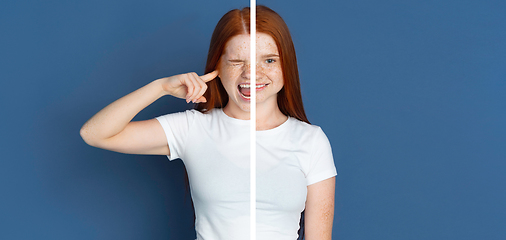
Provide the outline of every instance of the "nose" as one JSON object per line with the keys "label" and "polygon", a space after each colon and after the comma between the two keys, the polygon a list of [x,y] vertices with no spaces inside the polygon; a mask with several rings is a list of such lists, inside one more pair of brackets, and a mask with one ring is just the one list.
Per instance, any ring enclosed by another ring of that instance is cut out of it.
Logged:
{"label": "nose", "polygon": [[[249,80],[250,80],[251,74],[251,63],[250,65],[249,63],[244,65],[242,75],[241,73],[242,78]],[[261,65],[257,63],[256,68],[256,79],[257,81],[261,79],[264,75],[264,73],[263,69]]]}

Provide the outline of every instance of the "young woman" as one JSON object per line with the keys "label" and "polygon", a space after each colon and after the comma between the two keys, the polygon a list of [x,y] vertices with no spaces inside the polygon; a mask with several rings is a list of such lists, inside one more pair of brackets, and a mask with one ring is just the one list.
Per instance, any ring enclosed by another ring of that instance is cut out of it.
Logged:
{"label": "young woman", "polygon": [[[158,79],[110,104],[85,123],[81,130],[81,136],[90,145],[122,153],[167,155],[170,160],[181,158],[187,169],[196,216],[197,239],[249,239],[249,165],[250,69],[252,64],[256,64],[257,168],[257,239],[295,240],[298,236],[302,210],[304,213],[304,239],[331,239],[334,205],[335,178],[336,172],[328,139],[320,128],[309,124],[303,108],[295,52],[288,28],[280,16],[267,7],[257,6],[256,63],[251,63],[249,54],[250,34],[250,8],[232,10],[224,15],[218,23],[212,37],[204,76],[190,73]],[[197,104],[194,110],[170,114],[146,121],[131,121],[138,112],[164,95],[171,95]]]}

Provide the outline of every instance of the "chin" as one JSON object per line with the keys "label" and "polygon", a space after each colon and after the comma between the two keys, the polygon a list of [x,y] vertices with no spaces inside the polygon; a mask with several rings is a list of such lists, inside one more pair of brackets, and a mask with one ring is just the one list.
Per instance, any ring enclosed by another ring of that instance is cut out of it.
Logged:
{"label": "chin", "polygon": [[229,97],[229,103],[231,102],[235,105],[235,109],[237,109],[244,112],[250,112],[250,105],[251,105],[249,100],[246,100],[244,99],[240,96],[235,96],[235,99],[233,100],[232,101]]}
{"label": "chin", "polygon": [[243,111],[246,112],[250,112],[250,104],[242,104],[238,107]]}

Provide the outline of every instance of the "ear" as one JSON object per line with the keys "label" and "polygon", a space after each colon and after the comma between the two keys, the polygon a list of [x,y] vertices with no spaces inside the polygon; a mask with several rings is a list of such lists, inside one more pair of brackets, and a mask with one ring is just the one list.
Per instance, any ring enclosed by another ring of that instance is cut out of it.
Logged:
{"label": "ear", "polygon": [[221,81],[221,73],[220,69],[222,57],[221,55],[220,58],[219,58],[215,67],[215,70],[218,70],[218,74],[217,77],[220,78]]}

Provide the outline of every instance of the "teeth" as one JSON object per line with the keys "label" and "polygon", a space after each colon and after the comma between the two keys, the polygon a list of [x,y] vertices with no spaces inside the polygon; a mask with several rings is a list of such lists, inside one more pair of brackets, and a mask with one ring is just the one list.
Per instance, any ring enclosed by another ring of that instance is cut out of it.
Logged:
{"label": "teeth", "polygon": [[[250,84],[240,84],[239,86],[242,88],[250,88]],[[260,85],[256,85],[256,88],[260,88],[265,86],[268,84],[264,84]]]}

